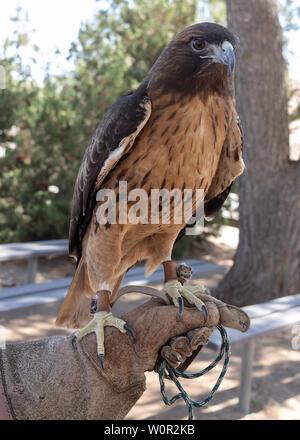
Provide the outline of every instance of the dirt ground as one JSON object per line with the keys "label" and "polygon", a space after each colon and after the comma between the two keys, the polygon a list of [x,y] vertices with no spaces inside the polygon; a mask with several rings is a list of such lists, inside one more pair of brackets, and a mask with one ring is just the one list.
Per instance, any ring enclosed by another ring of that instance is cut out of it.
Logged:
{"label": "dirt ground", "polygon": [[[195,409],[196,418],[202,420],[251,420],[255,419],[262,420],[296,420],[300,418],[300,349],[296,350],[292,348],[293,328],[278,332],[260,339],[256,345],[253,375],[251,405],[250,413],[246,415],[241,413],[238,409],[239,381],[241,361],[241,351],[240,347],[232,346],[231,357],[228,371],[219,389],[210,403],[206,408]],[[57,335],[67,335],[72,331],[55,328],[53,323],[61,303],[53,303],[12,312],[0,317],[0,323],[5,329],[6,342],[28,340]],[[161,398],[159,387],[158,375],[152,372],[146,374],[147,380],[147,390],[127,416],[128,419],[167,420],[178,420],[187,418],[187,411],[184,402],[177,402],[171,407],[165,406]],[[190,258],[202,258],[230,267],[234,253],[234,247],[228,246],[228,240],[223,238],[208,242],[204,248],[193,248]],[[62,277],[72,276],[74,269],[72,261],[64,257],[57,259],[43,259],[39,264],[38,282]],[[203,377],[192,380],[182,380],[182,384],[193,399],[202,400],[210,391],[214,385],[220,372],[221,365]],[[0,279],[4,285],[8,285],[7,280],[16,285],[24,282],[26,274],[26,263],[10,264],[1,265],[0,272]],[[190,367],[189,371],[199,371],[206,367],[218,354],[205,347]],[[138,302],[134,296],[129,299],[121,299],[115,314],[121,314],[135,306]],[[221,278],[223,274],[215,274],[200,280],[210,287],[214,287]],[[167,391],[170,396],[177,392],[176,388],[167,381]],[[230,244],[238,242],[234,237],[230,237]]]}

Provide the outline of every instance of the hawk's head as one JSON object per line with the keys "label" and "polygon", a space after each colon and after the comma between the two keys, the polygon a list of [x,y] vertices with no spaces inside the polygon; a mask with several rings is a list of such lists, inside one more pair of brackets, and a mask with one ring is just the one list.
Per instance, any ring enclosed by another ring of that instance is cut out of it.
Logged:
{"label": "hawk's head", "polygon": [[189,27],[185,29],[174,38],[163,51],[149,73],[148,78],[148,84],[156,89],[173,90],[186,93],[192,93],[213,91],[219,93],[228,93],[228,86],[231,90],[232,82],[232,76],[235,64],[235,49],[238,43],[237,37],[228,29],[220,25],[213,23],[201,23]]}

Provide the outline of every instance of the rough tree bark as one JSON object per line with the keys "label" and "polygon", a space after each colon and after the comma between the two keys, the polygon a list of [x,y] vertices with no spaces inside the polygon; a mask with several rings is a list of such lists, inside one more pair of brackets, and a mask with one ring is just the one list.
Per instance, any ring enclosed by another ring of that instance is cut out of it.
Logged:
{"label": "rough tree bark", "polygon": [[245,142],[244,155],[246,169],[239,183],[240,209],[240,239],[233,266],[219,285],[216,293],[221,299],[240,305],[256,303],[300,292],[300,163],[289,161],[289,139],[287,106],[282,48],[282,35],[278,17],[278,6],[276,0],[227,0],[227,9],[228,27],[239,36],[241,43],[237,61],[236,84],[237,108],[242,121]]}

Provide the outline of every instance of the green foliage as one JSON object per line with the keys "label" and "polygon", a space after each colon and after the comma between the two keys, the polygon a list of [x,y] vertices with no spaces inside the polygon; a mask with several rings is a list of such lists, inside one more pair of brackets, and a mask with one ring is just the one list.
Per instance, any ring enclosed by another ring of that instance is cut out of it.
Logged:
{"label": "green foliage", "polygon": [[280,15],[281,21],[281,25],[284,33],[285,33],[292,30],[298,30],[299,28],[299,23],[298,25],[300,14],[300,7],[298,3],[293,0],[279,0]]}
{"label": "green foliage", "polygon": [[213,21],[220,24],[224,26],[226,26],[227,23],[226,18],[226,1],[224,0],[210,0],[208,3],[209,12],[211,17]]}
{"label": "green foliage", "polygon": [[[1,65],[6,69],[6,88],[0,91],[0,148],[1,155],[0,164],[1,168],[0,189],[0,242],[23,241],[62,237],[67,236],[70,206],[74,181],[83,151],[79,146],[86,143],[87,137],[79,124],[83,117],[73,105],[74,95],[69,78],[46,78],[43,87],[37,86],[31,76],[30,68],[23,64],[21,55],[23,46],[28,44],[29,39],[26,34],[16,32],[15,40],[6,40],[3,50]],[[13,20],[19,22],[19,15]]]}
{"label": "green foliage", "polygon": [[[40,89],[27,81],[13,80],[8,74],[7,89],[1,91],[2,95],[0,112],[1,116],[1,147],[5,155],[1,160],[0,192],[2,196],[0,203],[0,242],[15,241],[22,241],[31,239],[54,238],[67,235],[67,219],[69,214],[71,193],[74,182],[75,167],[73,166],[76,155],[73,149],[73,144],[76,139],[76,130],[71,129],[72,119],[72,114],[69,109],[69,95],[64,98],[64,92],[57,94],[56,86],[50,86]],[[77,130],[77,136],[80,136],[80,130]]]}

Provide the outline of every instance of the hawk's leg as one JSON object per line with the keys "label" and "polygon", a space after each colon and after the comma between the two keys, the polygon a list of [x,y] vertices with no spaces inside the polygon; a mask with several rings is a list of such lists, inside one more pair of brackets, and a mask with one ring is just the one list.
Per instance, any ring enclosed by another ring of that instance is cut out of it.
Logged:
{"label": "hawk's leg", "polygon": [[207,288],[204,286],[196,286],[182,287],[185,279],[181,277],[177,270],[178,266],[176,261],[169,260],[163,262],[165,278],[164,291],[169,298],[171,299],[175,306],[179,308],[177,319],[178,321],[180,318],[183,310],[184,304],[183,298],[189,303],[195,306],[199,310],[203,312],[207,321],[208,313],[205,304],[194,294],[198,292],[201,293],[207,293]]}
{"label": "hawk's leg", "polygon": [[104,368],[104,356],[105,352],[104,341],[104,330],[105,326],[113,326],[123,333],[129,332],[135,343],[136,341],[136,337],[134,332],[125,321],[112,315],[110,308],[110,291],[105,289],[97,291],[97,307],[95,303],[95,299],[92,300],[93,306],[95,311],[92,320],[83,328],[79,330],[75,333],[75,337],[80,340],[86,335],[95,331],[97,343],[97,351],[99,358],[101,362],[102,368]]}

